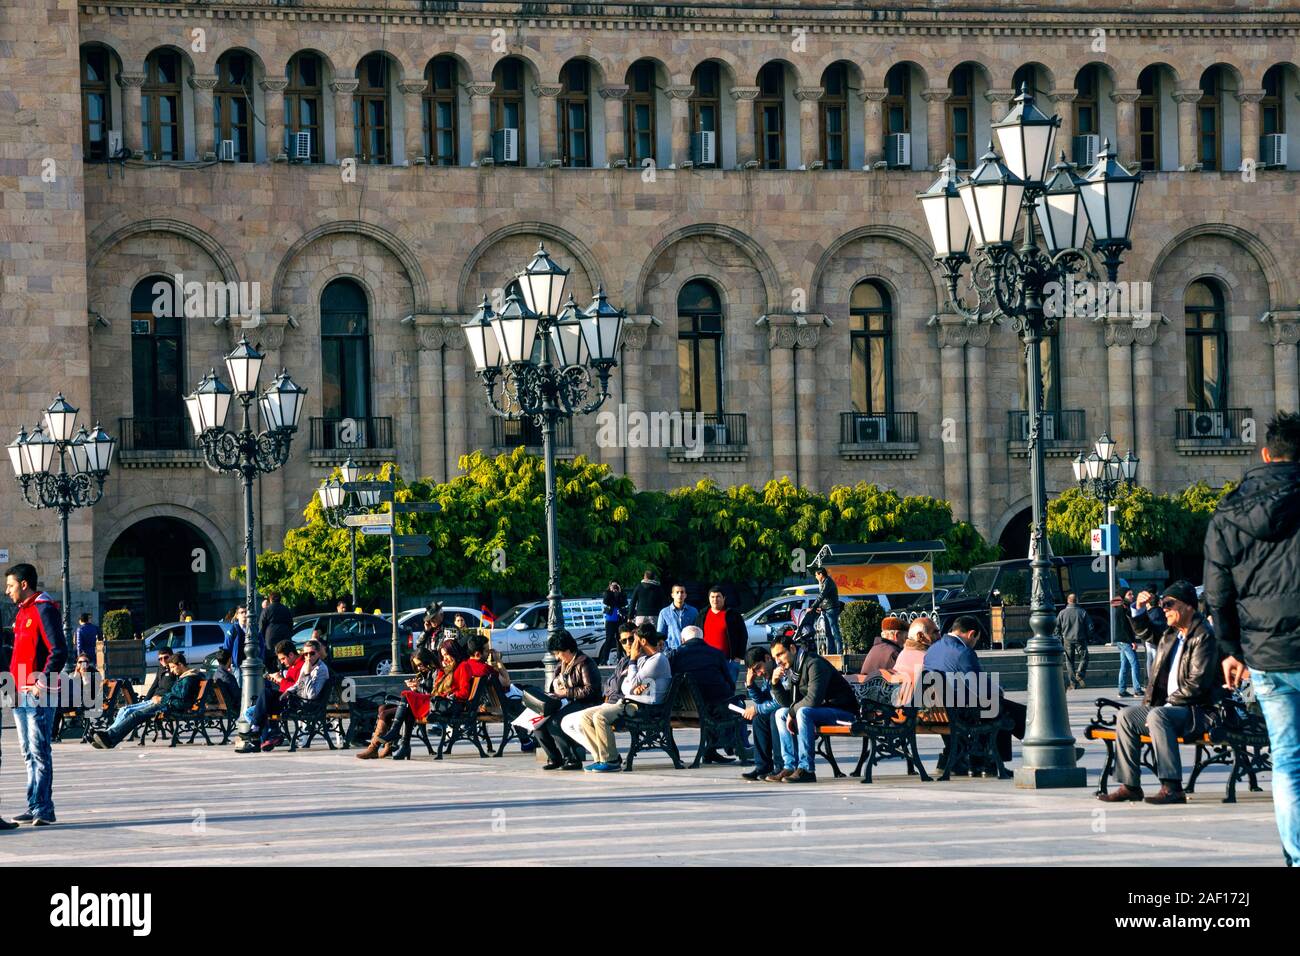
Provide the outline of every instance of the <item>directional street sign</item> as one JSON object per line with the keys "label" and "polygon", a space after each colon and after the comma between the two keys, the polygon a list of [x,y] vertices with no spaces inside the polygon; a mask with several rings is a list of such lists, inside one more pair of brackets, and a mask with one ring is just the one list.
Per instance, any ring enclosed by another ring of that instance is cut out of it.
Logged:
{"label": "directional street sign", "polygon": [[395,502],[393,505],[393,511],[397,513],[430,513],[442,511],[440,504],[436,502]]}
{"label": "directional street sign", "polygon": [[391,538],[395,556],[421,557],[431,555],[431,549],[429,545],[430,539],[428,535],[396,535]]}
{"label": "directional street sign", "polygon": [[382,514],[365,514],[353,515],[345,517],[344,522],[346,526],[351,527],[363,528],[369,526],[390,526],[392,523],[392,516],[388,513]]}
{"label": "directional street sign", "polygon": [[393,501],[394,487],[393,482],[375,481],[343,482],[343,490],[347,492],[380,492],[380,501]]}
{"label": "directional street sign", "polygon": [[370,535],[390,535],[392,532],[392,527],[389,523],[382,525],[372,525],[362,526],[360,529],[363,534]]}

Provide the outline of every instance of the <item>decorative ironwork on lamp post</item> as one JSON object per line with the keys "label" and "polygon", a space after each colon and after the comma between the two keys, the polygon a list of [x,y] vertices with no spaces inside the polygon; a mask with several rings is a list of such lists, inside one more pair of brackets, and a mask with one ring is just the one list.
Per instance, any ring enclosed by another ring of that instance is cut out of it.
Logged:
{"label": "decorative ironwork on lamp post", "polygon": [[[218,473],[239,475],[243,483],[246,579],[245,596],[249,625],[245,630],[241,710],[237,733],[247,738],[249,729],[246,713],[261,693],[262,649],[257,645],[256,562],[254,539],[253,479],[281,468],[287,461],[305,402],[306,390],[295,384],[283,369],[259,397],[256,390],[264,358],[242,336],[236,347],[224,360],[232,385],[226,385],[212,368],[193,393],[184,399],[191,423],[202,449],[207,468]],[[224,426],[233,399],[237,399],[243,409],[239,431],[228,431]],[[255,430],[253,404],[257,404],[264,430]]]}
{"label": "decorative ironwork on lamp post", "polygon": [[340,467],[341,479],[326,479],[318,490],[318,494],[327,524],[330,528],[337,529],[348,527],[350,539],[350,568],[351,608],[359,608],[357,593],[356,540],[357,528],[346,524],[344,519],[365,512],[379,503],[380,492],[355,492],[357,503],[353,503],[353,492],[348,492],[344,486],[356,482],[361,470],[349,457]]}
{"label": "decorative ironwork on lamp post", "polygon": [[[61,528],[61,555],[62,621],[65,641],[71,640],[69,519],[73,511],[94,506],[102,497],[116,441],[105,433],[97,421],[91,433],[83,426],[74,433],[79,408],[72,407],[60,392],[44,413],[44,422],[29,434],[21,428],[15,440],[7,446],[12,466],[27,505],[37,510],[54,509],[59,512]],[[51,470],[58,456],[58,470]]]}
{"label": "decorative ironwork on lamp post", "polygon": [[[1121,458],[1116,453],[1116,443],[1104,432],[1094,445],[1094,451],[1086,457],[1080,453],[1072,462],[1075,478],[1083,494],[1092,496],[1103,504],[1107,525],[1114,526],[1114,502],[1122,484],[1134,484],[1140,460],[1130,452]],[[1115,554],[1107,552],[1106,556],[1109,598],[1112,602],[1116,595],[1116,569]],[[1115,644],[1115,609],[1108,606],[1108,638],[1110,644]]]}
{"label": "decorative ironwork on lamp post", "polygon": [[[557,421],[562,417],[593,413],[609,396],[609,378],[617,357],[626,312],[611,306],[601,286],[586,309],[579,309],[571,294],[564,296],[569,271],[557,265],[541,244],[528,266],[515,276],[521,295],[511,291],[499,314],[494,313],[485,295],[476,316],[463,327],[492,411],[510,420],[532,418],[541,428],[543,444],[548,570],[549,633],[553,633],[564,626],[559,574],[558,536],[555,502],[554,446]],[[549,655],[545,659],[548,677],[553,664]]]}
{"label": "decorative ironwork on lamp post", "polygon": [[[1058,317],[1045,313],[1044,302],[1054,282],[1063,288],[1068,278],[1115,281],[1123,252],[1131,248],[1129,236],[1142,174],[1132,175],[1117,162],[1108,141],[1085,177],[1078,177],[1063,159],[1049,168],[1060,117],[1043,114],[1023,84],[1010,113],[994,127],[1005,163],[991,145],[978,166],[964,182],[957,177],[951,158],[946,159],[941,177],[919,198],[931,233],[936,259],[947,282],[949,307],[971,323],[991,323],[1007,316],[1024,343],[1028,376],[1029,452],[1032,517],[1030,540],[1032,591],[1030,623],[1033,634],[1026,647],[1029,667],[1029,713],[1021,767],[1015,773],[1019,787],[1085,786],[1085,771],[1076,766],[1060,667],[1064,647],[1053,634],[1054,612],[1046,582],[1049,569],[1041,421],[1043,415],[1041,339],[1055,327]],[[1022,243],[1014,245],[1022,213],[1024,218]],[[973,238],[975,256],[968,251]]]}

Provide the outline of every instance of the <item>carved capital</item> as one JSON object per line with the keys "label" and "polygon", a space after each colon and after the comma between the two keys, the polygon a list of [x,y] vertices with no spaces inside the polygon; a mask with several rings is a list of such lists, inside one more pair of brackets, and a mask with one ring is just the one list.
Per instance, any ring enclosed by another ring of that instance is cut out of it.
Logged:
{"label": "carved capital", "polygon": [[431,326],[417,329],[417,333],[420,349],[426,351],[437,351],[443,348],[447,340],[446,330],[438,326]]}
{"label": "carved capital", "polygon": [[1172,92],[1171,96],[1178,104],[1189,103],[1196,103],[1204,96],[1200,88],[1188,90],[1176,90]]}
{"label": "carved capital", "polygon": [[1289,347],[1294,348],[1300,341],[1300,311],[1294,310],[1272,310],[1262,315],[1260,321],[1267,324],[1270,341],[1275,347]]}
{"label": "carved capital", "polygon": [[1059,105],[1065,105],[1072,104],[1078,95],[1077,90],[1062,90],[1060,91],[1055,91],[1050,95],[1054,102]]}
{"label": "carved capital", "polygon": [[878,103],[883,101],[888,95],[889,91],[887,87],[881,87],[879,88],[862,88],[857,93],[858,97],[865,102],[873,102]]}
{"label": "carved capital", "polygon": [[282,92],[287,86],[288,82],[285,77],[264,79],[259,81],[260,88],[265,92]]}
{"label": "carved capital", "polygon": [[731,95],[735,100],[742,101],[751,101],[756,99],[760,91],[759,87],[755,86],[751,87],[743,87],[733,86],[731,90]]}
{"label": "carved capital", "polygon": [[277,351],[283,347],[286,330],[292,325],[292,317],[286,313],[262,313],[248,318],[232,318],[228,324],[232,344],[237,343],[241,336],[246,336],[250,343],[263,352]]}
{"label": "carved capital", "polygon": [[217,84],[219,77],[215,74],[193,74],[188,79],[188,83],[192,89],[208,91],[212,90]]}
{"label": "carved capital", "polygon": [[944,103],[951,95],[951,90],[947,88],[931,88],[921,92],[921,97],[928,103]]}
{"label": "carved capital", "polygon": [[1017,94],[1015,89],[1010,88],[1000,88],[996,89],[989,89],[983,94],[987,102],[994,103],[1009,103],[1014,99]]}
{"label": "carved capital", "polygon": [[823,87],[818,86],[816,87],[797,87],[794,92],[795,98],[802,102],[815,102],[821,99],[825,92]]}
{"label": "carved capital", "polygon": [[988,323],[970,322],[961,316],[949,313],[942,313],[932,317],[929,324],[935,327],[938,348],[985,347],[990,343],[991,327]]}
{"label": "carved capital", "polygon": [[138,88],[143,86],[146,76],[143,72],[119,72],[117,75],[118,82],[124,88]]}
{"label": "carved capital", "polygon": [[356,91],[359,85],[359,79],[355,78],[347,78],[332,80],[329,85],[330,89],[337,94],[344,95],[351,95]]}
{"label": "carved capital", "polygon": [[1121,348],[1136,345],[1150,346],[1155,344],[1160,326],[1168,323],[1168,319],[1161,313],[1153,312],[1142,314],[1111,314],[1100,316],[1093,320],[1102,323],[1105,346]]}
{"label": "carved capital", "polygon": [[495,90],[495,83],[491,82],[468,82],[462,85],[470,97],[489,97]]}
{"label": "carved capital", "polygon": [[537,96],[544,97],[557,97],[563,89],[563,85],[558,83],[542,83],[533,85],[533,91]]}
{"label": "carved capital", "polygon": [[694,95],[695,90],[694,85],[672,85],[665,88],[664,92],[669,99],[683,100],[687,100]]}
{"label": "carved capital", "polygon": [[1116,89],[1110,95],[1110,99],[1116,103],[1134,103],[1140,96],[1142,92],[1138,89]]}
{"label": "carved capital", "polygon": [[631,351],[641,351],[647,346],[649,333],[651,326],[645,325],[625,323],[623,328],[621,341],[624,348]]}
{"label": "carved capital", "polygon": [[1234,94],[1239,103],[1249,103],[1256,104],[1260,102],[1264,96],[1266,91],[1261,88],[1256,89],[1244,89],[1238,91]]}
{"label": "carved capital", "polygon": [[616,85],[609,85],[599,88],[598,92],[601,97],[607,100],[622,100],[628,95],[630,88],[627,84],[620,84]]}
{"label": "carved capital", "polygon": [[428,86],[428,82],[422,79],[420,80],[403,80],[398,83],[398,88],[403,94],[412,95],[423,94],[426,90]]}

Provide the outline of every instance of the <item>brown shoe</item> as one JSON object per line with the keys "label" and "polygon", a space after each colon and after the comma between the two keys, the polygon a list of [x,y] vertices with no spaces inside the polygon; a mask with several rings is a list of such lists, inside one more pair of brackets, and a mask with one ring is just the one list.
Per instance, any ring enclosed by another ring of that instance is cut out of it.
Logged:
{"label": "brown shoe", "polygon": [[1103,802],[1113,803],[1124,802],[1138,802],[1144,800],[1144,794],[1140,787],[1131,788],[1126,785],[1120,785],[1116,790],[1103,794],[1098,794],[1098,799]]}
{"label": "brown shoe", "polygon": [[767,782],[780,783],[785,781],[785,779],[793,774],[793,771],[785,770],[783,769],[772,774],[763,779]]}
{"label": "brown shoe", "polygon": [[1155,805],[1178,804],[1187,804],[1187,797],[1180,785],[1175,789],[1166,784],[1162,784],[1161,788],[1155,796],[1145,798],[1146,803]]}
{"label": "brown shoe", "polygon": [[[357,759],[375,759],[380,756],[380,736],[387,730],[387,721],[380,719],[377,723],[375,731],[366,748],[360,752],[356,754]],[[386,745],[391,751],[391,745]]]}
{"label": "brown shoe", "polygon": [[784,782],[788,784],[815,783],[818,781],[815,773],[798,768],[795,772],[787,777]]}

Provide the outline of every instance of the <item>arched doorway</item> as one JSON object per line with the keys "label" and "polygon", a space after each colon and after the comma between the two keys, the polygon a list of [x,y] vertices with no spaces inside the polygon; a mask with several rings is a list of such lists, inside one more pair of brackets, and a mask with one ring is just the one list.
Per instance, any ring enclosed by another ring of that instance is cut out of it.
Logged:
{"label": "arched doorway", "polygon": [[1004,528],[999,538],[998,543],[1002,550],[1002,557],[1006,559],[1021,558],[1028,555],[1032,514],[1032,508],[1025,508],[1010,519]]}
{"label": "arched doorway", "polygon": [[221,560],[218,553],[206,536],[186,521],[169,517],[151,517],[138,522],[122,533],[112,545],[105,560],[102,599],[104,609],[131,608],[136,630],[177,620],[179,602],[184,601],[196,620],[220,618],[229,608],[228,588],[223,588]]}

